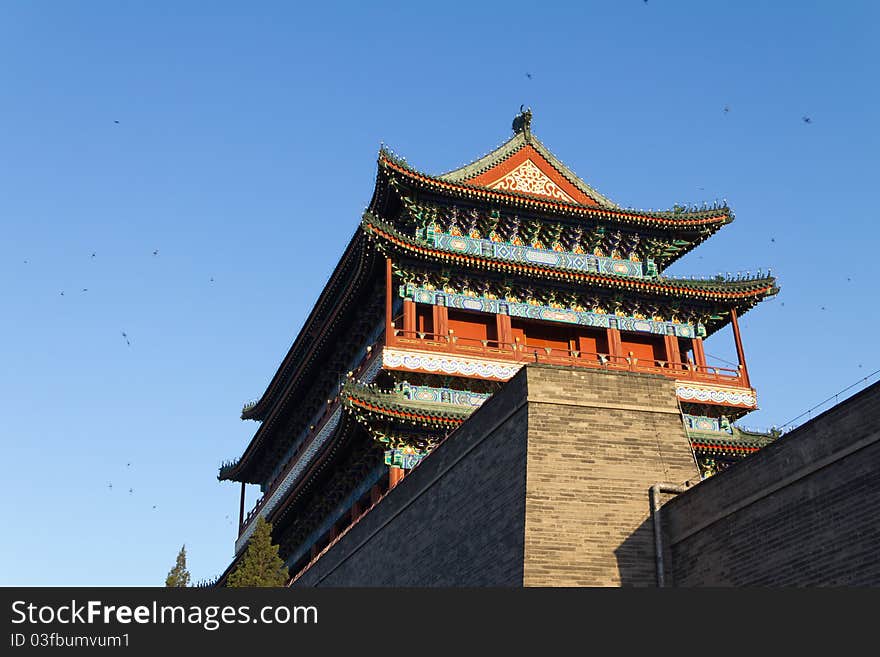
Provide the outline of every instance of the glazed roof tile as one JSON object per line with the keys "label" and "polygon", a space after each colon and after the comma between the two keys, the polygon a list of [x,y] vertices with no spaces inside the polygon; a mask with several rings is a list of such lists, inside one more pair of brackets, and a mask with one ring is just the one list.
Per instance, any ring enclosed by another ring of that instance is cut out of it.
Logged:
{"label": "glazed roof tile", "polygon": [[721,431],[708,431],[688,430],[688,436],[696,451],[707,452],[748,453],[759,450],[774,441],[778,437],[770,433],[764,433],[749,431],[733,426],[731,434]]}
{"label": "glazed roof tile", "polygon": [[380,390],[374,387],[350,381],[344,387],[339,397],[345,407],[355,412],[365,412],[390,419],[429,425],[457,426],[470,416],[476,408],[462,405],[439,402],[413,401],[403,396],[400,392]]}

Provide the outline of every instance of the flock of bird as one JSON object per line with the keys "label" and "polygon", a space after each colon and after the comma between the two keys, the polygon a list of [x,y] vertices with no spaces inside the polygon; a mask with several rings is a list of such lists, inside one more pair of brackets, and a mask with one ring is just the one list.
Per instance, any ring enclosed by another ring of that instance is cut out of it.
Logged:
{"label": "flock of bird", "polygon": [[[124,340],[127,346],[131,348],[132,344],[128,331],[121,330],[121,336]],[[114,489],[114,485],[112,481],[108,481],[106,485],[106,490],[111,493]],[[153,257],[158,257],[160,253],[159,249],[155,249],[151,252]],[[135,491],[133,487],[128,487],[127,490],[128,495],[134,495]],[[95,259],[98,255],[96,251],[90,252],[90,259]],[[158,504],[153,504],[151,509],[155,511],[159,509]],[[90,290],[83,286],[80,293],[85,293]],[[131,468],[132,462],[126,462],[126,468]],[[233,524],[232,519],[227,515],[228,524]],[[66,296],[64,290],[60,290],[60,296]],[[24,265],[29,264],[29,259],[24,259]],[[214,278],[210,276],[210,282],[214,284]],[[121,122],[115,119],[114,124],[118,124]]]}
{"label": "flock of bird", "polygon": [[[113,483],[108,481],[107,486],[108,491],[113,491]],[[131,487],[128,487],[128,495],[133,495],[135,490]],[[132,464],[131,462],[126,462],[126,468],[130,468]],[[158,505],[152,505],[152,510],[158,510]]]}
{"label": "flock of bird", "polygon": [[[121,331],[121,335],[125,341],[127,346],[131,348],[131,342],[126,331]],[[802,121],[807,124],[812,124],[812,118],[806,115],[802,117]],[[727,115],[730,111],[730,106],[726,104],[723,108],[723,113]],[[159,249],[154,249],[151,254],[155,257],[159,256]],[[113,491],[113,486],[112,482],[108,482],[107,486],[108,490]],[[531,80],[534,75],[530,72],[526,72],[526,77]],[[92,252],[90,257],[93,259],[97,257],[97,252]],[[134,493],[134,489],[130,487],[128,491],[129,496]],[[157,510],[159,505],[152,505],[152,510]],[[81,293],[88,292],[88,288],[82,288]],[[65,293],[62,289],[59,296],[65,296]],[[114,120],[114,124],[120,124],[120,120]],[[226,516],[227,521],[232,524],[230,517]],[[130,467],[132,463],[128,462],[125,467]],[[210,277],[210,282],[214,283],[214,278]],[[775,238],[771,238],[770,242],[775,242]],[[28,264],[29,260],[24,260],[24,264]],[[820,310],[826,310],[823,305]],[[648,0],[643,0],[646,4]],[[705,190],[701,186],[700,190]],[[847,281],[852,280],[847,277]],[[863,367],[860,363],[858,367]],[[701,260],[703,256],[699,256]],[[784,306],[784,302],[780,305]]]}
{"label": "flock of bird", "polygon": [[[121,333],[122,338],[124,339],[127,346],[131,347],[132,345],[131,341],[127,332],[123,330]],[[114,487],[112,481],[107,483],[106,487],[108,491],[113,491]],[[159,256],[159,249],[155,249],[151,252],[154,257]],[[133,487],[128,487],[128,495],[133,495],[135,491],[134,491]],[[97,257],[97,252],[92,251],[90,255],[90,259],[93,259]],[[152,506],[152,510],[158,510],[158,505],[154,504]],[[60,290],[60,296],[65,296],[65,290]],[[126,468],[131,468],[132,462],[126,463]],[[81,292],[88,292],[88,288],[82,288]],[[25,258],[24,264],[29,264],[29,260]],[[210,282],[214,283],[214,278],[210,277]],[[114,123],[119,124],[117,119]]]}
{"label": "flock of bird", "polygon": [[[131,342],[126,332],[121,330],[121,335],[125,341],[128,346],[131,347]],[[152,253],[153,256],[158,256],[160,251],[156,248]],[[96,258],[97,254],[96,252],[92,252],[90,257],[93,259]],[[88,288],[82,288],[81,293],[89,292]],[[60,290],[60,296],[65,296],[65,290]],[[29,260],[27,258],[22,262],[25,264],[29,264]],[[214,282],[214,278],[210,277],[209,281],[212,283]],[[119,123],[119,121],[115,121],[115,123]]]}

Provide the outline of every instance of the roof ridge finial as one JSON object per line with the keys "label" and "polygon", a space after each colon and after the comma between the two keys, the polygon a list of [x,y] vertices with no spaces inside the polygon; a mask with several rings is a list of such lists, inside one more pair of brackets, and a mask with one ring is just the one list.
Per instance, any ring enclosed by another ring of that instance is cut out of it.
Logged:
{"label": "roof ridge finial", "polygon": [[524,105],[520,105],[520,112],[514,119],[512,125],[513,132],[516,134],[523,133],[527,141],[531,139],[530,123],[531,125],[532,113],[531,108],[524,109]]}

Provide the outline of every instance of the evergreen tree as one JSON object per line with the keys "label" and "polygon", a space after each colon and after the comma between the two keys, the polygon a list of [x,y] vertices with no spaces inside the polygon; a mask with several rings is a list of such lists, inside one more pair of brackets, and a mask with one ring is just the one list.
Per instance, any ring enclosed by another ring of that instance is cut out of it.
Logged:
{"label": "evergreen tree", "polygon": [[186,562],[186,556],[185,545],[183,545],[180,550],[177,557],[175,566],[169,572],[165,583],[166,587],[188,587],[190,584],[190,574],[187,569]]}
{"label": "evergreen tree", "polygon": [[272,525],[264,517],[260,516],[257,521],[254,531],[249,541],[246,549],[234,571],[228,575],[226,587],[284,587],[289,579],[288,569],[279,555],[279,546],[271,542]]}

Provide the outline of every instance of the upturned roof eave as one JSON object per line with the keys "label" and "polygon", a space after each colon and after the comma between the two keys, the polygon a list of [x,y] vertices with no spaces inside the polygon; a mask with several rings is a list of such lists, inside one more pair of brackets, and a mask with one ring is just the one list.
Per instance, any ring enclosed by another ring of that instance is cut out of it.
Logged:
{"label": "upturned roof eave", "polygon": [[402,175],[415,184],[436,193],[451,192],[463,198],[478,196],[488,201],[495,201],[515,207],[526,207],[540,211],[553,211],[574,216],[601,216],[605,219],[617,220],[624,224],[647,225],[653,228],[690,232],[710,229],[713,233],[734,220],[727,206],[696,210],[647,211],[621,208],[615,204],[591,206],[564,202],[530,194],[497,190],[431,175],[415,168],[383,147],[379,153],[379,168],[385,170],[390,175]]}
{"label": "upturned roof eave", "polygon": [[340,395],[344,405],[355,412],[360,410],[386,416],[392,419],[410,421],[414,418],[421,418],[426,422],[459,423],[468,418],[476,409],[442,402],[412,401],[394,392],[388,392],[373,390],[360,385],[353,385],[345,387]]}
{"label": "upturned roof eave", "polygon": [[242,419],[258,419],[260,412],[264,410],[265,403],[277,385],[285,370],[291,363],[297,350],[309,338],[313,331],[313,325],[320,306],[326,301],[337,273],[341,272],[347,259],[352,257],[357,248],[364,239],[363,232],[359,223],[346,249],[324,286],[320,295],[313,305],[310,314],[306,319],[284,358],[278,367],[270,382],[258,401],[242,413]]}
{"label": "upturned roof eave", "polygon": [[753,432],[744,433],[735,428],[733,434],[729,434],[725,432],[705,431],[688,429],[688,437],[694,442],[698,442],[716,445],[750,447],[763,447],[773,442],[775,439],[772,435]]}
{"label": "upturned roof eave", "polygon": [[365,212],[362,224],[365,229],[389,244],[406,249],[413,255],[425,260],[434,260],[481,263],[501,269],[520,270],[527,273],[532,272],[556,278],[606,283],[610,287],[634,287],[647,292],[693,294],[695,299],[713,295],[711,300],[721,302],[744,297],[753,297],[775,294],[779,291],[774,277],[750,280],[746,282],[726,281],[715,282],[684,279],[648,279],[620,275],[592,274],[516,263],[490,256],[479,256],[475,254],[458,254],[441,251],[430,245],[404,235],[396,229],[371,213]]}
{"label": "upturned roof eave", "polygon": [[287,372],[309,354],[309,345],[315,341],[323,328],[315,326],[320,307],[329,302],[332,287],[343,270],[348,259],[355,257],[359,248],[367,248],[367,237],[359,224],[344,253],[324,287],[307,318],[259,401],[242,412],[241,418],[259,420],[263,421],[237,461],[221,468],[218,479],[254,483],[254,476],[248,476],[249,468],[254,464],[250,461],[258,451],[266,430],[266,420],[269,420],[276,400],[296,381],[294,377],[289,378],[282,386],[281,382]]}

